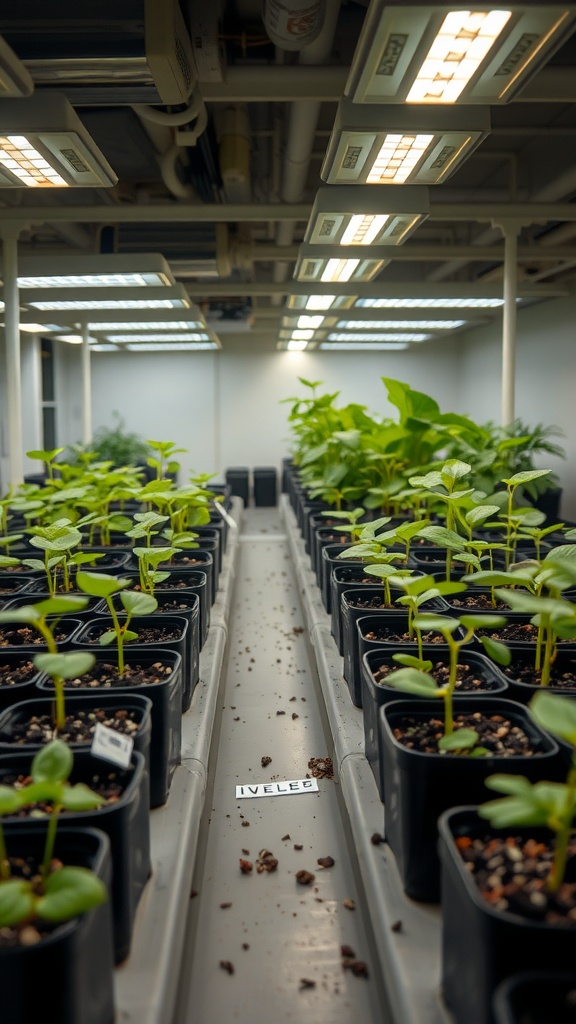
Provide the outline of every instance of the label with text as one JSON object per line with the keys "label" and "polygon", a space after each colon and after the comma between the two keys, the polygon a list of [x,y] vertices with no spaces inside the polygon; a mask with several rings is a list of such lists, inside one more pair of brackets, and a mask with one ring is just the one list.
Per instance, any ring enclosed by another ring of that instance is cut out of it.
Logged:
{"label": "label with text", "polygon": [[101,724],[97,723],[91,747],[92,755],[112,762],[123,767],[129,767],[134,743],[133,739]]}
{"label": "label with text", "polygon": [[237,523],[231,515],[227,511],[218,501],[214,501],[214,505],[219,514],[223,518],[230,528],[237,529]]}
{"label": "label with text", "polygon": [[298,780],[278,781],[267,783],[254,783],[239,785],[236,786],[236,798],[250,798],[274,796],[296,795],[314,792],[318,792],[318,782],[316,778],[308,778]]}

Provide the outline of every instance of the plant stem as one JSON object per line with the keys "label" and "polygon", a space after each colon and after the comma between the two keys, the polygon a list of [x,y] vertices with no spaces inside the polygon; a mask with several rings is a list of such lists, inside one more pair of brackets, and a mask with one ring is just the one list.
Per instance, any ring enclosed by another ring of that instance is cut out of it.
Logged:
{"label": "plant stem", "polygon": [[0,879],[4,881],[8,880],[11,876],[10,864],[9,862],[6,848],[4,830],[0,822]]}
{"label": "plant stem", "polygon": [[548,892],[557,892],[562,884],[565,874],[569,842],[570,838],[572,821],[574,814],[574,804],[576,797],[576,766],[573,755],[573,765],[568,775],[566,801],[564,811],[561,817],[556,839],[553,865],[546,885]]}
{"label": "plant stem", "polygon": [[112,618],[115,632],[116,632],[117,642],[118,670],[120,675],[123,675],[124,671],[123,640],[123,630],[119,622],[115,607],[114,606],[112,596],[106,597],[106,602]]}
{"label": "plant stem", "polygon": [[41,871],[42,877],[45,882],[49,874],[50,863],[52,861],[59,813],[62,805],[54,803],[48,826],[42,866]]}
{"label": "plant stem", "polygon": [[541,684],[543,686],[549,685],[551,673],[551,667],[553,660],[553,643],[554,639],[551,618],[550,616],[546,616],[544,627],[545,634],[544,662],[542,667]]}
{"label": "plant stem", "polygon": [[44,616],[40,619],[34,621],[34,626],[46,641],[48,652],[52,654],[56,654],[58,653],[56,644],[51,629],[47,626]]}

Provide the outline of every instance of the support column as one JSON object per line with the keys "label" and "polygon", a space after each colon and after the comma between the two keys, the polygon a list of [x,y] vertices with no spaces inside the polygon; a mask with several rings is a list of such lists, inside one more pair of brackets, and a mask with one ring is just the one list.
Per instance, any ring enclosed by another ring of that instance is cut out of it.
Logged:
{"label": "support column", "polygon": [[493,226],[499,228],[502,232],[505,244],[503,276],[503,300],[502,363],[501,406],[501,417],[502,427],[511,424],[515,418],[515,381],[517,318],[517,259],[518,237],[522,224],[519,220],[510,219],[499,222],[493,221]]}
{"label": "support column", "polygon": [[3,261],[5,344],[6,348],[8,430],[9,465],[9,484],[17,488],[23,481],[23,443],[20,340],[19,291],[17,277],[19,227],[7,224],[1,227],[0,234],[3,244]]}
{"label": "support column", "polygon": [[82,363],[82,398],[83,402],[82,409],[83,424],[82,437],[82,441],[83,445],[89,445],[92,440],[92,413],[91,390],[91,365],[90,342],[89,324],[85,322],[81,324],[82,342],[82,349],[81,353]]}

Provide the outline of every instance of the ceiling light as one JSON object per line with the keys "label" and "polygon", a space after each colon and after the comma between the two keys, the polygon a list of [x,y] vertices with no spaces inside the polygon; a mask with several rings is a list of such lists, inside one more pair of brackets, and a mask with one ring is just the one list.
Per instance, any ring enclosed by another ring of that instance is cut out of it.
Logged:
{"label": "ceiling light", "polygon": [[421,186],[390,188],[383,193],[365,186],[358,186],[353,192],[344,186],[320,187],[313,205],[304,240],[309,245],[327,244],[358,246],[379,245],[400,245],[429,214],[428,190]]}
{"label": "ceiling light", "polygon": [[39,93],[27,99],[2,101],[0,112],[0,188],[27,187],[35,188],[112,186],[119,180],[63,94],[56,93]]}
{"label": "ceiling light", "polygon": [[321,315],[301,315],[296,318],[283,318],[282,322],[287,321],[286,326],[295,326],[299,328],[308,328],[317,329],[322,326],[326,318]]}
{"label": "ceiling light", "polygon": [[117,352],[123,350],[112,344],[103,343],[99,343],[91,346],[90,352]]}
{"label": "ceiling light", "polygon": [[325,250],[318,251],[319,247],[304,244],[300,246],[299,255],[294,273],[294,278],[299,281],[307,282],[340,283],[351,281],[372,281],[390,260],[384,259],[367,259],[339,257],[329,257],[325,255]]}
{"label": "ceiling light", "polygon": [[323,180],[335,185],[356,184],[400,185],[406,183],[429,185],[444,182],[490,131],[489,108],[459,109],[431,108],[427,106],[362,106],[343,99],[339,105],[333,130],[320,174]]}
{"label": "ceiling light", "polygon": [[106,289],[100,287],[75,289],[63,288],[57,298],[54,288],[31,289],[25,293],[21,293],[21,300],[35,311],[70,311],[71,313],[95,310],[134,310],[187,309],[191,304],[188,294],[182,284],[168,287],[143,289],[142,287]]}
{"label": "ceiling light", "polygon": [[142,331],[139,333],[134,332],[126,333],[116,333],[106,334],[107,340],[116,344],[135,342],[193,342],[209,340],[210,336],[207,332],[157,333]]}
{"label": "ceiling light", "polygon": [[345,351],[400,351],[408,348],[407,344],[368,343],[361,342],[345,343],[321,342],[319,346],[320,350]]}
{"label": "ceiling light", "polygon": [[[23,289],[30,288],[137,287],[174,286],[176,282],[168,263],[160,254],[133,255],[129,254],[104,254],[95,256],[79,257],[68,257],[48,260],[44,257],[23,258],[19,265],[18,286]],[[2,115],[0,107],[0,124]]]}
{"label": "ceiling light", "polygon": [[148,330],[168,331],[175,330],[194,330],[203,329],[206,325],[203,321],[169,320],[155,321],[142,320],[138,321],[112,321],[108,322],[102,321],[89,323],[90,331],[103,333],[116,330],[129,332],[136,331],[142,331],[144,328]]}
{"label": "ceiling light", "polygon": [[474,4],[472,9],[453,10],[448,4],[391,4],[384,0],[371,0],[344,93],[357,104],[417,102],[428,104],[476,103],[491,104],[511,100],[567,37],[576,19],[573,4],[531,2],[504,4],[502,10],[493,10],[489,4]]}
{"label": "ceiling light", "polygon": [[57,340],[68,343],[69,344],[80,345],[83,343],[83,339],[82,335],[74,334],[70,334],[68,335],[61,335],[57,336]]}
{"label": "ceiling light", "polygon": [[355,306],[362,308],[433,308],[437,307],[456,308],[466,307],[473,308],[492,308],[502,306],[504,300],[499,298],[404,298],[373,298],[357,299]]}
{"label": "ceiling light", "polygon": [[35,323],[24,323],[20,322],[19,326],[19,330],[22,332],[34,334],[43,333],[49,333],[53,329],[51,326],[43,325]]}
{"label": "ceiling light", "polygon": [[363,342],[392,342],[396,341],[401,342],[422,342],[430,339],[431,335],[429,333],[417,332],[398,334],[387,332],[364,333],[346,332],[336,332],[328,334],[327,340],[337,342],[352,342],[356,341]]}
{"label": "ceiling light", "polygon": [[287,350],[292,351],[304,351],[307,347],[307,341],[294,339],[287,342]]}
{"label": "ceiling light", "polygon": [[357,296],[314,295],[292,295],[288,296],[286,305],[288,310],[297,309],[319,310],[324,311],[331,308],[351,308]]}
{"label": "ceiling light", "polygon": [[337,328],[341,329],[358,330],[386,328],[399,330],[416,328],[438,330],[451,330],[462,326],[467,322],[463,320],[338,320],[336,324]]}
{"label": "ceiling light", "polygon": [[215,341],[206,341],[197,343],[178,343],[150,344],[145,343],[124,345],[121,351],[146,352],[188,351],[198,351],[217,350],[221,346]]}

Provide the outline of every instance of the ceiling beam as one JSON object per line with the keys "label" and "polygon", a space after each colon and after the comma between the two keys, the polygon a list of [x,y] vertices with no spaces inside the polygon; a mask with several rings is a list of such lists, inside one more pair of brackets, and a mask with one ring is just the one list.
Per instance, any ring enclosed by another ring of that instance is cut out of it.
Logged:
{"label": "ceiling beam", "polygon": [[[309,283],[303,284],[292,280],[285,282],[208,282],[188,283],[185,288],[192,299],[199,299],[213,297],[267,296],[292,294],[306,296],[311,295],[352,295],[362,298],[419,298],[432,297],[436,298],[471,297],[501,298],[502,290],[498,285],[484,286],[474,282],[468,283],[457,282],[451,285],[421,282],[387,282],[380,280],[370,283]],[[571,293],[568,287],[536,286],[519,282],[518,296],[539,299],[565,297]],[[454,316],[459,312],[454,309]]]}

